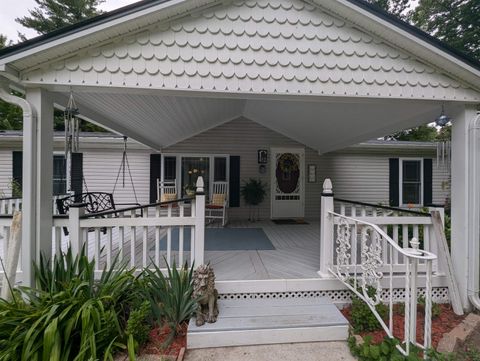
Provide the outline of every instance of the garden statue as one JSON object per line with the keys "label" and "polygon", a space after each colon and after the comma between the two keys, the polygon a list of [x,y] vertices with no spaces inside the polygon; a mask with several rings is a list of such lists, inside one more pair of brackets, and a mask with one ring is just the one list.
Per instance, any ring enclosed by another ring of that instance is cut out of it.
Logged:
{"label": "garden statue", "polygon": [[212,267],[208,264],[206,265],[201,265],[194,271],[193,278],[193,296],[197,301],[198,305],[196,313],[196,326],[201,326],[205,324],[205,322],[212,323],[216,322],[219,312],[217,302],[218,292],[215,288],[215,276]]}

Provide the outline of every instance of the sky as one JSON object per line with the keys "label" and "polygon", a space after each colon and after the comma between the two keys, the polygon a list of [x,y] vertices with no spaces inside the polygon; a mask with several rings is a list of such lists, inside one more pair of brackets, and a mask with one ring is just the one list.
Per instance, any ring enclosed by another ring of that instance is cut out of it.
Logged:
{"label": "sky", "polygon": [[[27,14],[29,9],[33,9],[36,5],[35,0],[0,0],[0,34],[6,35],[8,39],[17,42],[18,40],[17,32],[19,31],[29,38],[39,35],[34,31],[26,28],[15,22],[15,18],[23,16]],[[101,4],[100,8],[105,11],[109,11],[138,1],[139,0],[106,0],[106,3]]]}

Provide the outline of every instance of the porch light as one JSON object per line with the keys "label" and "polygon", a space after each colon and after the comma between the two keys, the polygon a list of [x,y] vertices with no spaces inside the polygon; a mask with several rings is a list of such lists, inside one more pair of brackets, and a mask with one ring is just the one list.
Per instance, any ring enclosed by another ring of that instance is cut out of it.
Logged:
{"label": "porch light", "polygon": [[451,120],[451,118],[446,115],[445,114],[444,110],[444,106],[442,103],[442,111],[440,116],[436,118],[435,122],[437,126],[441,126],[442,127],[448,124]]}

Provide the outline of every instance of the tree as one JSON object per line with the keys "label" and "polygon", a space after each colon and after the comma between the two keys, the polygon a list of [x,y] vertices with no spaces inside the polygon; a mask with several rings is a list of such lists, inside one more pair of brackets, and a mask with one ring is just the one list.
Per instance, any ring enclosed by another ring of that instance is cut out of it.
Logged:
{"label": "tree", "polygon": [[417,26],[453,47],[470,55],[480,60],[480,0],[421,0],[412,14],[412,21]]}
{"label": "tree", "polygon": [[28,12],[31,15],[14,19],[24,27],[33,29],[41,34],[45,34],[55,30],[81,21],[98,15],[101,12],[96,8],[106,0],[35,0],[38,6]]}
{"label": "tree", "polygon": [[367,2],[374,4],[385,10],[390,13],[404,20],[406,20],[408,16],[408,12],[410,5],[410,0],[367,0]]}
{"label": "tree", "polygon": [[438,133],[436,128],[434,126],[426,125],[421,125],[421,126],[414,128],[398,132],[392,135],[391,138],[401,141],[436,141]]}

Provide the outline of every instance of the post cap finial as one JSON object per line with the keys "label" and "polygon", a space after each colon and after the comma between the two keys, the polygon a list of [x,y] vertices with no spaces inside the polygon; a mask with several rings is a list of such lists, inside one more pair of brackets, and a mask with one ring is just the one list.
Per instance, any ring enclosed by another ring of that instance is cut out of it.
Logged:
{"label": "post cap finial", "polygon": [[410,242],[411,247],[414,249],[419,249],[420,243],[418,239],[414,237],[413,237]]}
{"label": "post cap finial", "polygon": [[202,176],[200,176],[197,178],[196,185],[196,193],[204,193],[204,181]]}
{"label": "post cap finial", "polygon": [[323,189],[322,194],[325,195],[332,195],[333,193],[333,187],[331,179],[327,178],[324,181],[323,185]]}

